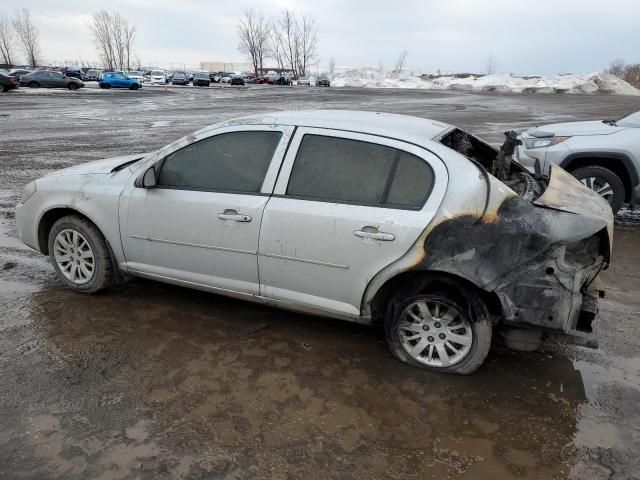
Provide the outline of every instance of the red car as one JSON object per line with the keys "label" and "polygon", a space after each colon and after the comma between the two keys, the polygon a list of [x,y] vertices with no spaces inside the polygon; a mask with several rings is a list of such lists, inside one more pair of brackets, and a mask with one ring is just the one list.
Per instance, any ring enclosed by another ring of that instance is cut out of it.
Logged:
{"label": "red car", "polygon": [[253,84],[268,84],[272,85],[274,83],[272,78],[267,76],[261,76],[263,77],[258,77],[253,80]]}
{"label": "red car", "polygon": [[4,73],[0,73],[0,88],[2,92],[7,92],[13,89],[19,88],[15,77],[6,75]]}

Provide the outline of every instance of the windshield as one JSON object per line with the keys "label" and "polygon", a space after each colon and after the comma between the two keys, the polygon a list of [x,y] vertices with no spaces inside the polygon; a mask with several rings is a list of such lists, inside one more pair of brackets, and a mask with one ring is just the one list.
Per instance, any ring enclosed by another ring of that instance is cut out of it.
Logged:
{"label": "windshield", "polygon": [[129,77],[130,76],[134,75],[137,76],[141,75],[141,72],[137,71],[130,71],[132,72],[128,72]]}
{"label": "windshield", "polygon": [[151,75],[152,74],[154,76],[163,76],[164,74],[163,72],[159,71],[152,71]]}
{"label": "windshield", "polygon": [[615,126],[623,127],[640,128],[640,112],[636,112],[631,114],[630,114],[615,122]]}

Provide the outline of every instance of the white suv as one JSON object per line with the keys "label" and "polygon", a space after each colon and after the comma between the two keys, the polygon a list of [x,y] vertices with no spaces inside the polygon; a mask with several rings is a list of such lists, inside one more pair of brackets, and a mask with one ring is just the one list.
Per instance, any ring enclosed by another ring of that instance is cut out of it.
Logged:
{"label": "white suv", "polygon": [[609,202],[615,215],[625,202],[633,207],[640,204],[640,112],[636,112],[618,119],[611,119],[553,124],[532,128],[522,134],[523,145],[519,147],[519,162],[533,170],[537,161],[543,172],[548,170],[551,164],[559,165],[571,173],[584,184],[598,193]]}
{"label": "white suv", "polygon": [[[479,367],[488,353],[494,327],[532,334],[535,341],[541,331],[569,334],[573,339],[588,336],[598,308],[594,277],[609,264],[613,217],[606,201],[555,166],[548,182],[535,180],[519,166],[481,140],[446,124],[412,117],[368,112],[315,111],[266,114],[225,122],[195,132],[157,151],[91,162],[58,171],[28,184],[15,213],[24,243],[50,256],[60,281],[75,291],[91,293],[115,284],[128,274],[204,290],[299,311],[366,323],[383,323],[391,350],[397,358],[417,366],[444,372],[470,373]],[[498,156],[502,181],[487,172]]]}

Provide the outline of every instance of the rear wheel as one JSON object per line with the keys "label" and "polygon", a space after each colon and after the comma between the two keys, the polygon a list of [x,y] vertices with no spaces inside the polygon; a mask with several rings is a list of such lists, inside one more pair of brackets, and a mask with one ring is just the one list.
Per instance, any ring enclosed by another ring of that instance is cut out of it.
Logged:
{"label": "rear wheel", "polygon": [[572,171],[572,174],[585,185],[603,197],[610,205],[614,214],[621,208],[625,198],[625,189],[623,181],[616,173],[609,169],[598,165],[582,167]]}
{"label": "rear wheel", "polygon": [[32,88],[39,88],[40,86],[39,82],[33,81],[29,83],[29,87]]}
{"label": "rear wheel", "polygon": [[468,374],[472,373],[482,365],[490,349],[492,333],[492,325],[483,311],[476,311],[479,304],[474,301],[475,307],[468,300],[454,292],[436,291],[431,293],[396,299],[385,323],[385,331],[388,344],[394,356],[405,363],[433,371],[445,373]]}
{"label": "rear wheel", "polygon": [[62,218],[54,224],[49,234],[48,242],[49,254],[58,278],[71,290],[83,293],[93,293],[115,284],[115,275],[111,257],[107,243],[97,227],[85,218],[75,215],[70,215]]}

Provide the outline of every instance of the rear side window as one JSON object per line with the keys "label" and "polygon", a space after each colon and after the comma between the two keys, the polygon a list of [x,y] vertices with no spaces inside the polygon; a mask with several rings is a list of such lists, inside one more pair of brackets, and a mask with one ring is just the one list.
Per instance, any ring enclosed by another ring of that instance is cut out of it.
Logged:
{"label": "rear side window", "polygon": [[394,162],[396,149],[371,143],[341,138],[313,135],[304,135],[293,166],[287,191],[289,195],[333,202],[355,203],[369,205],[381,204],[387,180]]}
{"label": "rear side window", "polygon": [[396,169],[393,176],[385,203],[387,206],[411,207],[421,207],[425,202],[433,186],[434,176],[431,167],[422,159],[416,156],[406,152],[400,152],[398,158]]}
{"label": "rear side window", "polygon": [[197,190],[204,190],[255,193],[259,192],[276,149],[281,137],[281,132],[253,131],[244,131],[221,134],[207,138],[183,148],[167,156],[162,166],[158,180],[159,186]]}
{"label": "rear side window", "polygon": [[409,153],[390,147],[372,143],[348,139],[315,135],[305,135],[299,148],[292,170],[286,195],[315,200],[339,203],[348,203],[393,208],[420,209],[430,194],[434,181],[432,168],[422,159]]}

